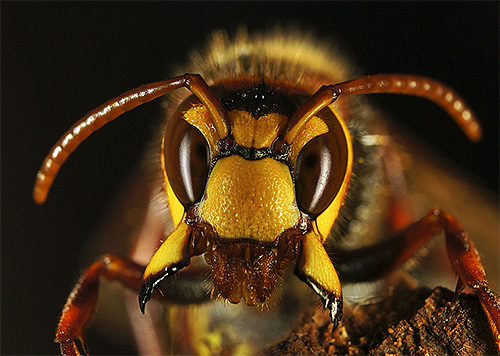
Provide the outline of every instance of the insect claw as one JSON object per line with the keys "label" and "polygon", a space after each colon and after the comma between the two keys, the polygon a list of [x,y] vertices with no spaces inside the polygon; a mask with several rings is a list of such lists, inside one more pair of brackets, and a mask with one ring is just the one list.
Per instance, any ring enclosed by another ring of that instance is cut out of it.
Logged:
{"label": "insect claw", "polygon": [[172,275],[187,265],[189,263],[181,263],[166,268],[162,271],[148,277],[144,280],[139,292],[139,296],[138,297],[140,309],[143,315],[145,312],[145,306],[147,302],[151,299],[152,294],[155,290],[160,282],[161,282],[166,278]]}
{"label": "insect claw", "polygon": [[141,312],[144,316],[145,312],[145,307],[147,302],[151,299],[151,295],[154,289],[153,288],[153,284],[150,277],[145,281],[144,281],[140,289],[138,299]]}
{"label": "insect claw", "polygon": [[336,329],[342,317],[343,305],[342,291],[338,276],[329,256],[320,240],[320,237],[313,232],[311,232],[302,237],[300,254],[296,266],[295,274],[313,290],[319,297],[324,307],[330,311],[330,315],[333,326],[332,331]]}
{"label": "insect claw", "polygon": [[332,294],[328,300],[327,304],[324,306],[331,311],[330,312],[331,321],[333,325],[332,330],[335,330],[338,326],[342,318],[343,310],[343,300],[342,296],[338,297],[334,294]]}

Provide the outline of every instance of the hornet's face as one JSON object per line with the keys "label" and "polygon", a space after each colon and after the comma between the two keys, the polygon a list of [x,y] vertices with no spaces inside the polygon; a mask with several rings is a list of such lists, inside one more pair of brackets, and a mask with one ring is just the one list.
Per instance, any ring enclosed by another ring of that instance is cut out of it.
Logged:
{"label": "hornet's face", "polygon": [[204,257],[211,267],[215,296],[224,298],[236,304],[242,297],[249,304],[264,303],[274,289],[279,271],[283,267],[284,251],[277,252],[285,246],[279,246],[280,240],[289,240],[300,234],[299,230],[300,212],[296,204],[293,184],[289,169],[285,164],[268,157],[258,160],[248,160],[238,155],[234,155],[218,160],[210,174],[205,195],[198,207],[199,215],[214,229],[214,234],[207,239],[208,247]]}
{"label": "hornet's face", "polygon": [[[270,302],[282,270],[290,261],[296,263],[296,274],[318,293],[327,307],[339,306],[341,299],[340,285],[334,268],[322,244],[334,222],[343,199],[350,175],[351,159],[350,137],[345,126],[328,107],[322,110],[307,121],[290,126],[290,118],[304,100],[304,94],[289,95],[260,83],[226,91],[220,98],[229,119],[228,136],[221,138],[216,131],[209,111],[192,96],[181,105],[167,128],[162,144],[164,179],[171,212],[177,227],[157,251],[146,268],[141,296],[147,296],[165,278],[188,264],[191,256],[203,254],[210,267],[211,280],[213,284],[212,296],[237,303],[243,299],[247,304],[262,306]],[[290,135],[279,137],[288,123]]]}

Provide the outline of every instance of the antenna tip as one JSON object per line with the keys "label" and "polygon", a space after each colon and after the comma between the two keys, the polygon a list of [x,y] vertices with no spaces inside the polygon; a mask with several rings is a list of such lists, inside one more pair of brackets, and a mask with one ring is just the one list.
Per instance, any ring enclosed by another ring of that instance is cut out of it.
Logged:
{"label": "antenna tip", "polygon": [[48,182],[47,178],[44,174],[39,171],[37,175],[37,176],[33,190],[32,197],[33,195],[33,200],[39,205],[43,205],[47,199],[48,193],[49,188],[52,182]]}
{"label": "antenna tip", "polygon": [[477,121],[472,121],[468,126],[466,130],[466,133],[470,140],[477,142],[482,139],[482,131],[481,127],[478,123]]}

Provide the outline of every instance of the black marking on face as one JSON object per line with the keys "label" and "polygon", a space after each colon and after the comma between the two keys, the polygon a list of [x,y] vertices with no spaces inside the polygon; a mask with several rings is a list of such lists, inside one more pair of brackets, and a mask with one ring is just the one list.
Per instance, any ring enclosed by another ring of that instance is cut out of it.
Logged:
{"label": "black marking on face", "polygon": [[297,104],[288,96],[273,90],[262,81],[258,84],[244,89],[229,93],[226,97],[221,98],[221,102],[226,110],[229,112],[233,110],[241,110],[249,112],[253,117],[257,119],[262,116],[272,113],[282,114],[289,117],[297,108]]}
{"label": "black marking on face", "polygon": [[288,157],[290,150],[290,146],[282,147],[277,148],[274,143],[269,147],[261,148],[245,147],[237,144],[232,137],[226,137],[228,138],[219,141],[219,152],[217,158],[218,159],[225,157],[234,155],[238,155],[248,160],[257,160],[262,159],[267,157],[272,158],[278,161],[283,163],[288,164]]}

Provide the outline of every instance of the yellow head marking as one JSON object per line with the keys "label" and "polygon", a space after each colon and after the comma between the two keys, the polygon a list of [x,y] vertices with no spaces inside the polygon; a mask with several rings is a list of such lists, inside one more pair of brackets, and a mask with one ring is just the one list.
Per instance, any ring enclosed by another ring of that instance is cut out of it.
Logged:
{"label": "yellow head marking", "polygon": [[[167,194],[169,209],[174,225],[177,226],[180,222],[184,214],[184,208],[181,203],[178,199],[173,190],[167,176],[166,171],[165,162],[165,158],[162,153],[160,156],[160,162],[164,181],[165,189],[166,194]],[[161,151],[159,152],[164,152],[165,140],[165,136],[163,136],[161,143]]]}
{"label": "yellow head marking", "polygon": [[240,145],[246,147],[260,148],[269,147],[276,138],[278,133],[285,123],[287,119],[285,115],[275,113],[271,113],[264,115],[257,119],[256,119],[247,112],[239,110],[233,110],[228,114],[232,125],[232,132],[236,142]]}
{"label": "yellow head marking", "polygon": [[295,163],[299,154],[302,149],[309,141],[318,136],[326,133],[329,131],[328,127],[325,122],[316,116],[315,116],[307,122],[294,140],[291,147],[290,160],[293,163]]}
{"label": "yellow head marking", "polygon": [[185,112],[183,118],[189,123],[194,126],[200,131],[207,141],[209,145],[213,155],[215,155],[217,151],[217,141],[220,140],[209,112],[202,104],[194,106]]}
{"label": "yellow head marking", "polygon": [[264,241],[274,241],[281,232],[296,225],[299,218],[299,211],[295,203],[294,188],[288,167],[284,164],[270,158],[253,161],[247,160],[239,156],[231,156],[219,160],[212,171],[207,185],[206,196],[199,206],[199,212],[202,218],[212,225],[219,235],[224,238],[246,238]]}

